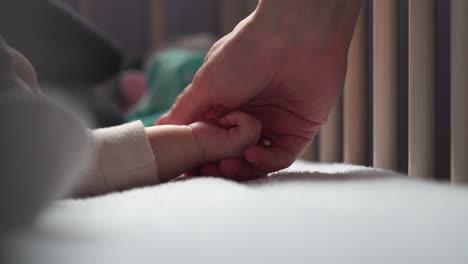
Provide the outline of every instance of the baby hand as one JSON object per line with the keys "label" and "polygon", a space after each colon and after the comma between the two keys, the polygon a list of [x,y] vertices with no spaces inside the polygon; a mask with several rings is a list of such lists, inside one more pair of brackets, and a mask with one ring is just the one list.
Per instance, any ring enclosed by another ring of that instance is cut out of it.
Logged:
{"label": "baby hand", "polygon": [[198,142],[202,156],[202,161],[207,162],[218,161],[226,158],[243,157],[245,149],[258,143],[261,132],[261,126],[260,122],[248,114],[243,112],[231,112],[220,119],[219,126],[214,125],[204,122],[199,122],[189,125],[192,129],[194,135]]}

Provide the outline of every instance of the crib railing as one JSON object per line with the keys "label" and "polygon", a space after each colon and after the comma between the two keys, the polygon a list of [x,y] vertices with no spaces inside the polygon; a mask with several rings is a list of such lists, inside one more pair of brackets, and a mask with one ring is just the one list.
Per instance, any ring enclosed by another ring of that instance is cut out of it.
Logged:
{"label": "crib railing", "polygon": [[[400,171],[415,177],[424,177],[462,183],[468,183],[468,0],[369,0],[364,3],[349,54],[349,68],[342,99],[338,103],[318,137],[318,146],[312,146],[306,157],[313,160],[332,162],[344,162]],[[318,150],[318,155],[312,154]]]}
{"label": "crib railing", "polygon": [[451,79],[452,83],[451,90],[451,110],[452,114],[451,119],[451,154],[452,158],[451,162],[452,174],[452,178],[454,182],[460,182],[468,183],[468,90],[468,1],[464,0],[452,0],[451,15],[451,27],[452,31],[451,42]]}

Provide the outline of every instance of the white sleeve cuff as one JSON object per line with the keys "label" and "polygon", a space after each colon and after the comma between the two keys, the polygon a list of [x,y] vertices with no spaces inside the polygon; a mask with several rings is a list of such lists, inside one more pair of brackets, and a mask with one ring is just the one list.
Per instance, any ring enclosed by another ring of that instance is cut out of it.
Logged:
{"label": "white sleeve cuff", "polygon": [[142,122],[138,121],[119,126],[95,130],[93,133],[98,151],[96,170],[96,175],[102,178],[103,182],[107,187],[108,191],[112,191],[121,190],[133,187],[159,183],[155,158],[149,142]]}

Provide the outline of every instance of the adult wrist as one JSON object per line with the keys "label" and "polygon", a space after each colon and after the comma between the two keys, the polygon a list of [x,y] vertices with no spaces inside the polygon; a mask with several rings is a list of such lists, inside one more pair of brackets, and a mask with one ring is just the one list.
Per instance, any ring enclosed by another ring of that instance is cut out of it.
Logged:
{"label": "adult wrist", "polygon": [[254,23],[262,34],[268,34],[267,39],[274,39],[275,43],[288,51],[297,50],[304,52],[306,48],[309,51],[320,50],[321,54],[329,51],[336,55],[347,55],[347,51],[353,34],[355,25],[359,12],[362,0],[325,0],[321,1],[301,0],[288,1],[280,0],[260,0],[259,5],[253,17]]}

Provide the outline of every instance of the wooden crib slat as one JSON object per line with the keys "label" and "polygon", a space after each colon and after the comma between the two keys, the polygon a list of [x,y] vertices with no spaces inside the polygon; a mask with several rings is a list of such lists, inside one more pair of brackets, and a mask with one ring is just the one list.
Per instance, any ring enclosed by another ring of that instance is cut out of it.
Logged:
{"label": "wooden crib slat", "polygon": [[374,154],[373,161],[375,167],[393,170],[398,170],[398,84],[398,72],[397,68],[398,62],[398,1],[392,0],[374,0],[373,5],[373,68],[373,128],[374,132],[373,145]]}
{"label": "wooden crib slat", "polygon": [[409,91],[409,151],[408,156],[409,160],[408,167],[410,176],[433,178],[435,177],[435,125],[436,107],[435,103],[436,63],[436,0],[408,0],[409,21],[409,74],[408,79],[409,83],[408,87]]}
{"label": "wooden crib slat", "polygon": [[452,150],[451,154],[452,158],[452,181],[455,183],[468,183],[468,14],[468,1],[464,0],[452,0],[452,16],[451,65],[452,73],[451,77],[452,81],[451,94],[451,122]]}
{"label": "wooden crib slat", "polygon": [[347,163],[361,165],[368,165],[367,144],[368,140],[367,127],[367,96],[366,85],[367,81],[366,77],[367,65],[366,61],[367,43],[367,15],[366,4],[363,0],[363,5],[361,9],[361,13],[357,23],[353,39],[350,47],[348,67],[348,71],[345,83],[343,102],[343,123],[344,129],[343,133],[344,153],[344,161]]}
{"label": "wooden crib slat", "polygon": [[165,38],[166,29],[165,10],[164,0],[149,0],[150,23],[151,41],[151,47],[154,49],[159,47],[163,42]]}
{"label": "wooden crib slat", "polygon": [[246,13],[247,13],[246,15],[250,14],[257,8],[259,1],[257,0],[247,0],[246,3]]}
{"label": "wooden crib slat", "polygon": [[233,0],[224,0],[222,1],[221,10],[221,17],[222,35],[227,34],[231,32],[234,28],[240,21],[243,14],[244,5],[243,2],[245,1]]}
{"label": "wooden crib slat", "polygon": [[320,132],[319,141],[319,160],[322,162],[333,163],[342,162],[343,160],[342,127],[342,104],[340,100],[334,107],[328,117],[327,123],[323,125]]}
{"label": "wooden crib slat", "polygon": [[223,35],[231,32],[238,23],[245,18],[251,14],[256,8],[258,4],[258,0],[222,0],[221,5],[221,13],[220,15],[221,19],[220,24],[221,22],[221,28]]}
{"label": "wooden crib slat", "polygon": [[81,16],[85,17],[89,19],[92,17],[92,7],[91,0],[79,0],[77,3],[78,10]]}
{"label": "wooden crib slat", "polygon": [[309,146],[300,158],[301,159],[309,161],[319,161],[319,137],[317,136],[314,140]]}

